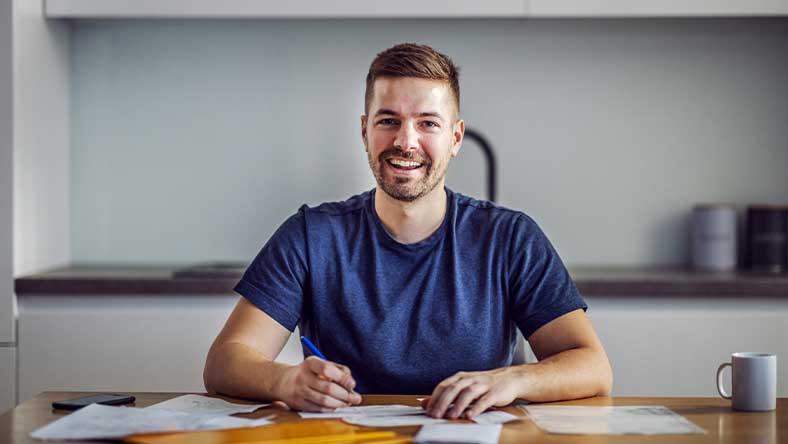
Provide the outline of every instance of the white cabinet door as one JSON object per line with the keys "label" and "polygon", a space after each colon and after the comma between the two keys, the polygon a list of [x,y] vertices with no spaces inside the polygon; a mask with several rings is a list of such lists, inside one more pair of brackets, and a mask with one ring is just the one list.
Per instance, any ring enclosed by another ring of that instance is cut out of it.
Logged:
{"label": "white cabinet door", "polygon": [[523,0],[489,0],[482,2],[474,0],[435,0],[431,1],[411,0],[402,0],[395,2],[375,2],[356,0],[329,1],[321,0],[300,0],[278,1],[251,0],[46,0],[46,17],[51,18],[120,18],[124,17],[151,18],[171,17],[176,18],[223,18],[246,17],[274,18],[301,17],[511,17],[523,15]]}
{"label": "white cabinet door", "polygon": [[16,370],[16,348],[12,347],[0,347],[0,414],[14,407],[16,403],[15,400],[16,382],[15,378]]}
{"label": "white cabinet door", "polygon": [[664,1],[626,0],[526,0],[526,15],[536,17],[589,17],[688,16],[738,16],[781,15],[788,14],[788,0],[754,0],[750,1],[734,0],[668,0]]}
{"label": "white cabinet door", "polygon": [[11,343],[15,341],[14,335],[13,282],[13,224],[12,192],[13,188],[13,103],[13,33],[12,0],[0,0],[0,347],[5,343]]}
{"label": "white cabinet door", "polygon": [[[681,298],[656,297],[652,298],[604,298],[588,297],[589,316],[606,349],[614,371],[614,383],[613,394],[617,396],[718,396],[716,386],[716,372],[719,364],[730,361],[730,355],[735,352],[747,351],[776,353],[779,357],[788,355],[788,300],[735,299],[731,298],[688,300]],[[788,366],[778,364],[778,396],[788,396]],[[730,374],[725,378],[729,385]]]}
{"label": "white cabinet door", "polygon": [[[235,295],[218,296],[192,295],[164,296],[29,296],[20,298],[19,329],[19,399],[24,401],[43,391],[54,390],[141,391],[162,391],[205,392],[202,376],[206,356],[209,348],[238,299]],[[277,360],[290,363],[301,362],[302,354],[296,331]]]}

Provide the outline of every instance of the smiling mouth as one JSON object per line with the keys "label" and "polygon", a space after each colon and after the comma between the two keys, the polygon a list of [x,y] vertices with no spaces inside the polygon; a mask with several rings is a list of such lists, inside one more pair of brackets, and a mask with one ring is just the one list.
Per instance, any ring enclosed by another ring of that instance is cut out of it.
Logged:
{"label": "smiling mouth", "polygon": [[388,165],[397,170],[404,171],[410,171],[418,169],[424,166],[424,164],[419,162],[414,161],[395,158],[390,158],[386,160]]}

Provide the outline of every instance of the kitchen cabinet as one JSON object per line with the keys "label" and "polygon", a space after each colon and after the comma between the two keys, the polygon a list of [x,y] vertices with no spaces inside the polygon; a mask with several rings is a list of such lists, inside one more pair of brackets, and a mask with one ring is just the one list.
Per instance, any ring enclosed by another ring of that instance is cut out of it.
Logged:
{"label": "kitchen cabinet", "polygon": [[364,17],[371,18],[404,17],[418,18],[427,17],[513,17],[521,15],[523,10],[523,0],[490,0],[483,2],[468,0],[437,0],[426,2],[415,0],[404,0],[397,2],[373,2],[357,0],[349,0],[328,2],[319,0],[269,1],[247,0],[227,0],[220,2],[212,0],[46,0],[46,17],[53,18],[164,18],[168,17],[189,18],[340,18]]}
{"label": "kitchen cabinet", "polygon": [[[20,296],[19,331],[19,400],[23,401],[44,390],[161,391],[204,391],[202,374],[206,352],[239,297],[234,295],[31,295]],[[586,296],[590,308],[588,313],[606,349],[614,369],[614,394],[620,396],[716,396],[714,377],[718,365],[729,360],[731,353],[741,351],[771,352],[788,357],[788,298],[766,298],[638,296],[624,298],[620,296]],[[302,361],[302,353],[296,330],[276,361],[293,364]],[[778,378],[778,395],[788,397],[788,366],[780,366]],[[530,349],[526,349],[527,362],[535,361]]]}
{"label": "kitchen cabinet", "polygon": [[13,145],[14,141],[13,132],[14,121],[13,116],[13,84],[13,13],[11,0],[0,0],[0,413],[15,406],[15,393],[16,389],[15,378],[16,371],[15,360],[16,349],[15,344],[15,315],[14,311],[15,297],[13,289]]}
{"label": "kitchen cabinet", "polygon": [[694,17],[709,16],[763,16],[784,15],[788,14],[788,0],[756,0],[752,1],[728,0],[671,0],[667,1],[595,0],[527,0],[527,15],[533,17],[673,17],[690,16]]}
{"label": "kitchen cabinet", "polygon": [[13,67],[13,27],[11,0],[0,0],[0,348],[6,344],[14,342],[13,245],[13,151],[14,142],[13,131],[14,122]]}
{"label": "kitchen cabinet", "polygon": [[414,18],[553,17],[602,17],[759,16],[788,15],[788,0],[759,0],[744,2],[737,0],[642,1],[612,0],[491,0],[486,2],[441,0],[426,2],[411,0],[390,3],[349,0],[330,2],[315,0],[303,0],[284,2],[273,2],[250,0],[229,0],[221,2],[210,0],[46,0],[46,17],[51,18],[394,18]]}
{"label": "kitchen cabinet", "polygon": [[[788,356],[788,298],[681,297],[633,297],[629,298],[596,296],[586,297],[589,307],[588,314],[605,347],[614,371],[614,396],[718,396],[716,388],[716,371],[719,364],[730,361],[731,353],[746,351],[775,353],[779,356]],[[778,396],[788,396],[788,366],[780,365],[778,372]],[[728,389],[730,381],[729,373],[725,378]]]}
{"label": "kitchen cabinet", "polygon": [[0,414],[16,405],[15,398],[16,387],[15,383],[16,361],[16,347],[2,347],[0,350]]}
{"label": "kitchen cabinet", "polygon": [[[237,295],[222,295],[90,295],[56,296],[38,295],[20,298],[19,325],[19,401],[24,401],[45,390],[147,391],[204,392],[202,375],[206,356],[210,346],[238,299]],[[303,359],[297,331],[276,360],[295,364]]]}

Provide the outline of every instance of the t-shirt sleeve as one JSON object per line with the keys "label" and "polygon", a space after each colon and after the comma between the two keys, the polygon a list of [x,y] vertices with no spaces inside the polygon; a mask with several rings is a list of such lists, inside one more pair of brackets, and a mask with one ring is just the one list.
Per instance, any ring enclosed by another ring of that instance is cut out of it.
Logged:
{"label": "t-shirt sleeve", "polygon": [[586,310],[587,306],[576,287],[565,266],[545,235],[535,222],[522,213],[514,225],[510,254],[509,287],[514,320],[526,339],[537,330],[551,321],[565,314],[578,309]]}
{"label": "t-shirt sleeve", "polygon": [[293,331],[300,319],[308,270],[306,258],[306,248],[304,216],[304,206],[297,213],[284,222],[263,247],[247,269],[234,290],[262,310],[287,329]]}

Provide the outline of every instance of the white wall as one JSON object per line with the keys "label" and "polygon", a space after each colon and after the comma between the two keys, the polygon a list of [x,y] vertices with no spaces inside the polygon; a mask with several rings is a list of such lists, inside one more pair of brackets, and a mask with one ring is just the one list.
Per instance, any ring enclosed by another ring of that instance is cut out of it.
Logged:
{"label": "white wall", "polygon": [[15,405],[15,326],[13,282],[13,215],[12,211],[13,191],[13,83],[13,9],[11,0],[0,0],[0,413]]}
{"label": "white wall", "polygon": [[45,21],[42,16],[43,1],[18,0],[14,2],[14,160],[14,274],[20,275],[42,270],[69,262],[71,258],[70,243],[70,117],[69,30],[66,23],[54,21]]}
{"label": "white wall", "polygon": [[[695,202],[724,201],[742,204],[788,201],[788,104],[783,93],[788,79],[788,19],[627,20],[502,20],[92,21],[75,23],[72,42],[73,148],[71,183],[73,187],[72,228],[73,260],[90,262],[191,261],[210,259],[249,260],[278,225],[301,204],[344,198],[373,186],[358,132],[366,70],[375,53],[401,40],[427,42],[453,57],[462,68],[463,114],[468,125],[484,131],[499,152],[501,203],[526,211],[540,222],[568,263],[679,264],[688,258],[688,215]],[[475,196],[483,196],[482,156],[469,142],[449,173],[449,186]]]}

